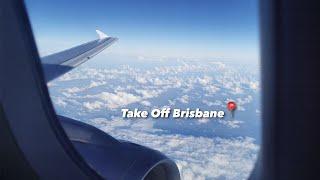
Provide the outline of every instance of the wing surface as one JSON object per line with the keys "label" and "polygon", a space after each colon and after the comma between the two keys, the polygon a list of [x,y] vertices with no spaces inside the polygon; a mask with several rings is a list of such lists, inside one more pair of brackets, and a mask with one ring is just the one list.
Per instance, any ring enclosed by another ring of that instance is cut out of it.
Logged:
{"label": "wing surface", "polygon": [[101,31],[97,30],[97,34],[99,35],[99,39],[94,40],[72,48],[50,55],[41,58],[42,63],[46,80],[48,82],[64,74],[83,63],[90,59],[118,40],[117,38],[111,37],[108,36]]}

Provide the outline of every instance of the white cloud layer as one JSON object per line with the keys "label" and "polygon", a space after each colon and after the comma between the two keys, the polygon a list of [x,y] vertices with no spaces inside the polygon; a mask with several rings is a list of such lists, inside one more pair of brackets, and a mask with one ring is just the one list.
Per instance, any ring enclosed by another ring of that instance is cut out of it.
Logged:
{"label": "white cloud layer", "polygon": [[[227,101],[232,99],[236,101],[239,111],[246,111],[247,106],[255,100],[254,94],[260,89],[258,80],[246,72],[232,68],[225,64],[220,62],[204,63],[181,61],[173,66],[153,66],[154,68],[142,69],[127,65],[120,66],[116,68],[79,68],[61,77],[50,86],[54,90],[53,103],[63,111],[73,115],[86,115],[91,117],[89,113],[96,113],[94,117],[102,117],[110,112],[120,112],[120,109],[136,102],[138,106],[157,107],[173,107],[182,103],[183,106],[198,105],[225,110]],[[154,127],[154,123],[151,119],[137,120],[133,121],[114,118],[112,114],[111,120],[102,118],[89,120],[89,123],[96,126],[117,138],[127,140],[159,150],[174,160],[178,165],[183,179],[246,179],[251,171],[258,152],[258,145],[255,144],[254,139],[249,137],[227,138],[216,137],[210,138],[204,137],[200,128],[198,136],[190,135],[184,135],[184,129],[179,125],[174,134]],[[246,121],[239,120],[218,120],[217,123],[221,124],[228,130],[241,127]],[[208,119],[197,119],[193,125],[198,127],[214,124]],[[72,110],[80,110],[75,112]],[[258,109],[256,113],[260,113]]]}
{"label": "white cloud layer", "polygon": [[248,177],[256,159],[257,152],[259,148],[254,142],[254,138],[242,137],[229,139],[216,137],[216,138],[199,137],[176,134],[166,134],[154,133],[154,132],[164,131],[153,127],[153,122],[147,119],[134,121],[121,119],[109,120],[102,118],[97,119],[92,119],[89,123],[103,130],[116,138],[130,141],[159,150],[171,158],[176,162],[181,173],[182,179],[186,180],[203,179],[235,179],[233,180],[245,179]]}

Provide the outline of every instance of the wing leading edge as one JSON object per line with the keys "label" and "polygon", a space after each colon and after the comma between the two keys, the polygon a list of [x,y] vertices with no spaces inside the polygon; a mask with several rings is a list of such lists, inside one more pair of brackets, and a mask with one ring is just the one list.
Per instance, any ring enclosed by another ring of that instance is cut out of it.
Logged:
{"label": "wing leading edge", "polygon": [[46,82],[48,82],[66,73],[76,67],[85,62],[105,49],[119,39],[116,38],[107,36],[107,35],[97,29],[96,31],[99,37],[99,39],[94,40],[72,48],[63,51],[47,56],[41,58],[42,64],[44,71]]}

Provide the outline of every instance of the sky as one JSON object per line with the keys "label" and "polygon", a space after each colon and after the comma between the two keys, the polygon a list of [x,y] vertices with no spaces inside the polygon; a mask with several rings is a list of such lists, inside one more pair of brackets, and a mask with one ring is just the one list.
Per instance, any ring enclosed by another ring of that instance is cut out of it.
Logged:
{"label": "sky", "polygon": [[54,0],[26,0],[26,4],[35,36],[38,46],[40,55],[46,55],[98,38],[94,30],[98,29],[111,36],[119,38],[119,41],[107,50],[104,54],[128,55],[148,57],[202,58],[224,58],[228,59],[258,61],[259,57],[259,53],[258,0],[133,0],[76,0],[72,1]]}

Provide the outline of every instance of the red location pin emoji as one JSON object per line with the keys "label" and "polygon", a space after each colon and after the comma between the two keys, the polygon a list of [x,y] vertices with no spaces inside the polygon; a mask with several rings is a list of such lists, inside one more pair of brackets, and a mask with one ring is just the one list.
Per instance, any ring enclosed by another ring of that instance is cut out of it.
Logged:
{"label": "red location pin emoji", "polygon": [[231,113],[233,119],[234,116],[234,111],[236,110],[237,106],[235,102],[233,101],[229,101],[227,104],[227,108]]}

